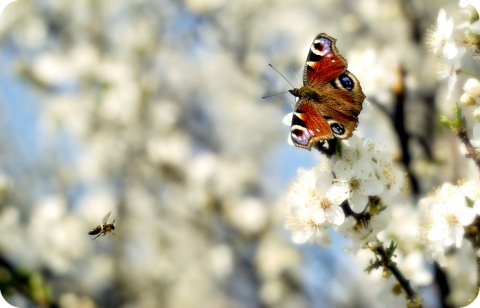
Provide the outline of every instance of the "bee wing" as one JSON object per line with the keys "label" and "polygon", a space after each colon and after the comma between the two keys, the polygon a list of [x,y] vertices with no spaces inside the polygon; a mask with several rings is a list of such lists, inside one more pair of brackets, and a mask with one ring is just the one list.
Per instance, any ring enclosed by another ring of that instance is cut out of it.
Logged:
{"label": "bee wing", "polygon": [[107,221],[111,213],[112,212],[108,212],[105,216],[102,221],[103,224],[107,224]]}

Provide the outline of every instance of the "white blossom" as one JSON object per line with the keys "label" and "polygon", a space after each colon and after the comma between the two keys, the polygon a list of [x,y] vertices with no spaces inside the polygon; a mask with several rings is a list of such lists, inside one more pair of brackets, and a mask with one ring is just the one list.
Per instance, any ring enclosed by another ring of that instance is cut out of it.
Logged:
{"label": "white blossom", "polygon": [[467,94],[465,93],[463,93],[460,98],[460,103],[464,106],[474,106],[476,104],[476,100]]}
{"label": "white blossom", "polygon": [[336,228],[337,231],[343,234],[351,240],[348,248],[352,253],[356,254],[358,251],[360,249],[366,245],[379,242],[377,236],[379,232],[385,229],[388,225],[388,219],[387,215],[382,212],[378,215],[373,216],[368,223],[359,223],[356,219],[351,216],[347,217],[344,224]]}
{"label": "white blossom", "polygon": [[469,15],[471,14],[467,8],[468,6],[472,6],[477,12],[477,14],[480,14],[480,2],[477,0],[460,0],[459,2],[459,6],[464,9],[465,13]]}
{"label": "white blossom", "polygon": [[440,9],[436,24],[434,30],[430,32],[427,39],[427,43],[434,54],[441,54],[448,59],[452,59],[456,56],[457,52],[454,41],[452,35],[454,24],[451,16],[447,21],[446,13],[444,9]]}
{"label": "white blossom", "polygon": [[461,47],[462,48],[458,48],[458,52],[456,52],[456,56],[451,59],[446,58],[441,62],[439,64],[437,72],[438,76],[438,79],[447,79],[448,77],[447,99],[450,99],[455,85],[457,80],[457,72],[461,67],[461,58],[465,52],[465,48]]}
{"label": "white blossom", "polygon": [[480,180],[478,179],[470,179],[464,183],[459,187],[460,189],[471,202],[473,202],[473,206],[472,206],[477,215],[480,215]]}
{"label": "white blossom", "polygon": [[480,20],[478,20],[470,24],[470,28],[469,26],[470,31],[471,31],[477,35],[480,35]]}
{"label": "white blossom", "polygon": [[323,168],[318,168],[310,170],[301,170],[297,179],[292,185],[287,198],[288,211],[287,222],[287,227],[293,232],[292,240],[297,243],[302,243],[308,240],[314,240],[324,245],[330,243],[330,238],[326,229],[331,226],[341,225],[344,222],[345,216],[340,204],[345,200],[346,196],[341,189],[332,185],[333,178],[330,171]]}
{"label": "white blossom", "polygon": [[447,247],[460,247],[465,232],[464,227],[472,223],[475,217],[475,212],[466,202],[465,194],[456,186],[446,183],[436,190],[434,195],[420,200],[419,205],[422,214],[421,237],[431,257],[440,262],[444,261],[443,253]]}
{"label": "white blossom", "polygon": [[392,157],[390,153],[383,151],[377,153],[374,157],[376,163],[374,164],[375,172],[377,177],[384,186],[384,192],[379,196],[383,199],[388,199],[399,193],[405,182],[405,178],[403,172],[399,168],[394,162]]}
{"label": "white blossom", "polygon": [[382,193],[384,188],[382,183],[376,178],[372,176],[373,170],[369,159],[359,159],[353,166],[350,164],[342,160],[337,161],[333,168],[339,187],[342,187],[347,195],[350,206],[352,210],[358,213],[362,212],[365,208],[368,202],[368,197],[378,195]]}

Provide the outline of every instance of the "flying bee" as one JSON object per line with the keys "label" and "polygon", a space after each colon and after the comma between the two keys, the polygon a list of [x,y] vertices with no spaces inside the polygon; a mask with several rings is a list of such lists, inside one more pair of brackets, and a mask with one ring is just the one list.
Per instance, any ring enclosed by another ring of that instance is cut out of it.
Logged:
{"label": "flying bee", "polygon": [[110,212],[106,214],[102,221],[102,225],[100,225],[93,229],[89,231],[89,234],[92,235],[98,235],[91,240],[93,240],[97,238],[101,235],[105,236],[106,234],[110,232],[113,234],[116,234],[112,231],[115,230],[115,218],[111,224],[108,224],[107,221],[111,213],[112,212]]}

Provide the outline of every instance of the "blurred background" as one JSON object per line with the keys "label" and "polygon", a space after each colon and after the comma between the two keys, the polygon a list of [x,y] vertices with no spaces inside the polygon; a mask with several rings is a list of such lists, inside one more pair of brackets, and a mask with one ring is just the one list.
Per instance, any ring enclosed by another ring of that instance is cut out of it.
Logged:
{"label": "blurred background", "polygon": [[[288,127],[281,124],[285,114],[291,111],[295,99],[289,94],[262,99],[266,95],[287,91],[292,87],[267,65],[271,63],[297,86],[312,39],[322,31],[338,39],[337,47],[360,82],[368,99],[361,116],[357,134],[383,144],[397,156],[405,169],[412,173],[411,192],[413,199],[445,180],[452,181],[469,174],[469,167],[456,147],[456,138],[438,126],[438,113],[450,114],[450,105],[445,104],[446,82],[436,80],[435,60],[424,45],[426,30],[434,24],[441,6],[451,14],[462,16],[457,2],[401,0],[320,1],[132,0],[103,1],[95,0],[18,0],[7,7],[0,19],[0,289],[3,296],[14,306],[109,307],[319,307],[382,307],[382,302],[369,288],[362,271],[347,254],[343,254],[344,239],[334,235],[334,245],[326,249],[311,245],[294,246],[284,226],[285,208],[282,199],[299,168],[310,168],[324,158],[319,154],[287,145]],[[99,225],[108,211],[116,222],[115,234],[92,240],[87,231]],[[416,137],[408,139],[405,130]]]}

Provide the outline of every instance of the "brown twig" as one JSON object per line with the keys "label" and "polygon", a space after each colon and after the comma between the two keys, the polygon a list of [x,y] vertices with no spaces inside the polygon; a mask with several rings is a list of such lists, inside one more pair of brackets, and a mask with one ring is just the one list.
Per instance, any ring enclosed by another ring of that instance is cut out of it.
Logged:
{"label": "brown twig", "polygon": [[374,247],[372,250],[374,253],[382,258],[381,262],[383,267],[388,269],[393,275],[406,293],[408,298],[413,301],[417,295],[417,294],[413,289],[410,284],[409,280],[405,278],[396,265],[396,263],[391,260],[391,256],[387,253],[383,245]]}
{"label": "brown twig", "polygon": [[468,136],[467,131],[465,127],[461,127],[459,128],[453,130],[453,131],[458,137],[465,146],[467,151],[467,152],[464,157],[470,158],[474,161],[479,169],[480,169],[480,151],[479,153],[473,145],[472,145]]}
{"label": "brown twig", "polygon": [[[468,135],[467,130],[463,124],[461,127],[454,128],[453,131],[458,137],[465,146],[467,152],[464,157],[471,158],[474,162],[480,170],[480,153],[471,143]],[[480,219],[478,216],[473,223],[465,228],[465,238],[471,242],[473,248],[476,250],[480,248],[480,241],[479,237],[480,225]],[[477,287],[480,287],[480,259],[477,255]]]}
{"label": "brown twig", "polygon": [[[466,227],[465,228],[465,238],[469,241],[471,242],[472,246],[476,252],[480,247],[480,217],[478,216],[477,216],[474,221],[473,223]],[[480,285],[480,259],[478,256],[477,259],[477,287],[479,287]]]}
{"label": "brown twig", "polygon": [[[419,297],[417,293],[413,289],[410,284],[409,280],[405,278],[398,268],[395,262],[392,260],[394,248],[392,250],[392,245],[387,251],[381,242],[379,241],[380,244],[370,248],[374,253],[377,258],[377,261],[371,264],[370,268],[375,268],[382,267],[389,270],[393,275],[396,279],[401,287],[405,292],[408,298],[411,302],[413,307],[422,307],[422,305],[418,303]],[[359,213],[355,213],[351,208],[347,200],[345,200],[341,205],[346,217],[351,216],[356,220],[357,224],[360,224],[364,226],[367,226],[371,218],[371,214],[366,211]],[[376,197],[372,197],[372,198],[376,200]]]}

